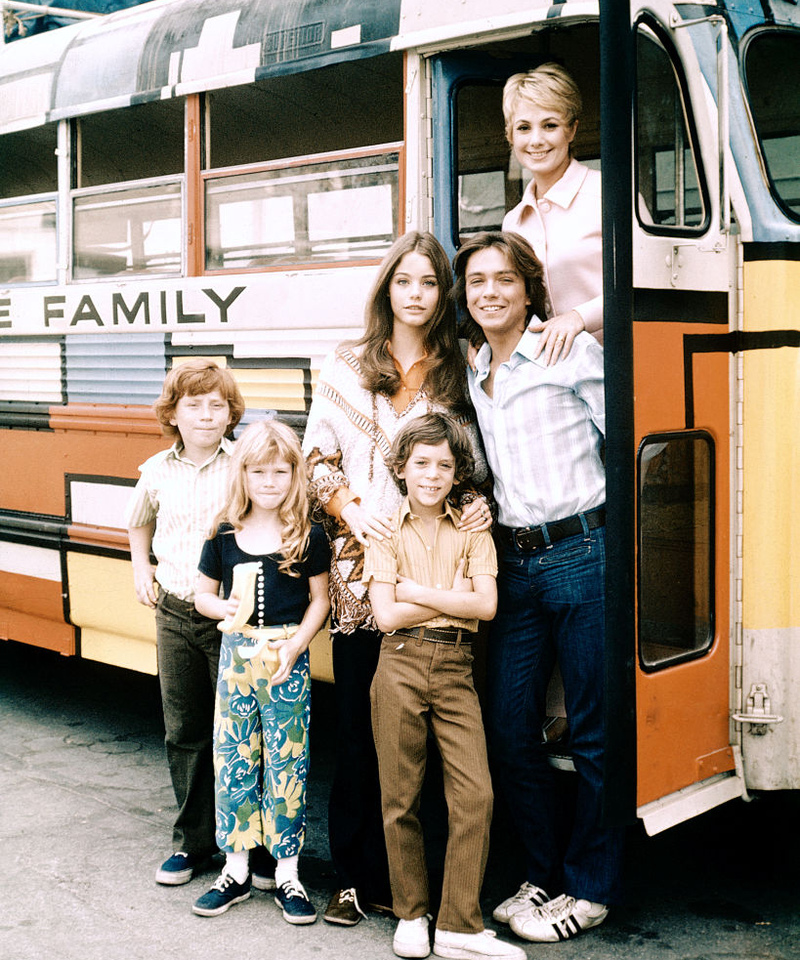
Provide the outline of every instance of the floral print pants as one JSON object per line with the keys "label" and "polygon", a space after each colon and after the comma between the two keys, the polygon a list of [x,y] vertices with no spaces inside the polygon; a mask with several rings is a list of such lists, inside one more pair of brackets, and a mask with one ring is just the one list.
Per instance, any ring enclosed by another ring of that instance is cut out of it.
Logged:
{"label": "floral print pants", "polygon": [[239,633],[223,634],[221,649],[214,721],[214,760],[216,803],[216,837],[219,848],[225,852],[236,852],[264,845],[277,860],[298,854],[303,844],[306,827],[306,784],[308,769],[308,732],[310,716],[310,677],[308,651],[298,658],[287,681],[272,688],[257,657],[252,661],[239,657],[238,644],[249,645],[253,642]]}

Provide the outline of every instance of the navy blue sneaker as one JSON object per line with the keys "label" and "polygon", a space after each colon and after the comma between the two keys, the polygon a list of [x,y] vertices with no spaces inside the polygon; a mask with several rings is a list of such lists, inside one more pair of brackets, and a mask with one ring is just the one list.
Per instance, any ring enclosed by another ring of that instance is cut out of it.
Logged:
{"label": "navy blue sneaker", "polygon": [[191,908],[194,913],[201,916],[216,916],[225,912],[232,906],[249,898],[251,894],[249,877],[245,882],[240,884],[229,874],[222,874],[212,886],[210,890],[198,899]]}
{"label": "navy blue sneaker", "polygon": [[181,885],[189,882],[192,878],[194,870],[199,866],[200,860],[196,856],[182,852],[176,852],[169,857],[156,871],[155,879],[157,883],[164,885]]}
{"label": "navy blue sneaker", "polygon": [[314,923],[317,918],[316,911],[299,880],[290,880],[277,887],[274,899],[276,904],[282,908],[283,917],[288,923],[297,925]]}

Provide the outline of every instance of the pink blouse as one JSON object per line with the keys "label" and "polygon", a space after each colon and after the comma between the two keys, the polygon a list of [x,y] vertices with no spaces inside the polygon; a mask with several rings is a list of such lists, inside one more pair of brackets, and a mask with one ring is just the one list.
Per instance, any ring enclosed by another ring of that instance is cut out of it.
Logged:
{"label": "pink blouse", "polygon": [[573,159],[563,176],[540,198],[536,198],[534,180],[529,183],[520,203],[507,213],[503,221],[503,230],[520,234],[530,243],[544,267],[548,318],[576,310],[595,337],[602,343],[602,239],[601,174]]}

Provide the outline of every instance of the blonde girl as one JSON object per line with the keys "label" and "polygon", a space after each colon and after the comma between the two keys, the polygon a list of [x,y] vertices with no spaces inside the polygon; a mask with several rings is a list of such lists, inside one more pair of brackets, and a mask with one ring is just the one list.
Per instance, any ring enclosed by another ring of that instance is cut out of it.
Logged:
{"label": "blonde girl", "polygon": [[192,911],[201,916],[216,916],[250,896],[250,852],[264,846],[275,859],[275,900],[287,922],[295,924],[313,923],[317,914],[298,878],[298,857],[304,841],[306,823],[305,788],[308,765],[308,729],[310,710],[309,642],[325,623],[329,609],[328,590],[329,551],[324,531],[309,522],[305,465],[298,438],[290,427],[273,420],[248,425],[236,445],[230,466],[228,498],[202,551],[195,603],[199,612],[218,621],[223,632],[217,686],[214,733],[217,844],[227,857],[223,871],[210,890],[196,901]]}

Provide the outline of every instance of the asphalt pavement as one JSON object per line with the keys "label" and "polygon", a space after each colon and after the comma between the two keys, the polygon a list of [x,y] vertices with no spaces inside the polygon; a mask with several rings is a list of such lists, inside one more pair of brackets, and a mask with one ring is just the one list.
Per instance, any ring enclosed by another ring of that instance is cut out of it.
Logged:
{"label": "asphalt pavement", "polygon": [[[214,864],[186,886],[169,888],[154,884],[154,869],[169,852],[174,805],[164,753],[159,693],[155,678],[0,641],[0,892],[0,960],[389,960],[394,921],[373,913],[353,929],[318,923],[296,928],[284,922],[270,895],[255,890],[251,899],[215,919],[193,916],[190,906],[218,875]],[[534,960],[800,960],[800,795],[780,792],[746,804],[738,800],[652,839],[634,825],[628,835],[626,899],[601,927],[564,944],[521,944]],[[301,858],[301,877],[321,915],[335,884],[327,846],[325,809],[333,757],[331,687],[316,683],[313,692],[308,840]],[[513,833],[499,808],[482,903],[489,927],[511,936],[490,920],[492,906],[515,889],[521,879]],[[445,836],[445,816],[434,769],[424,803],[434,886]]]}

